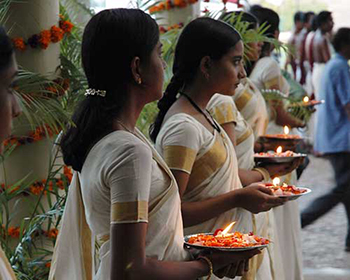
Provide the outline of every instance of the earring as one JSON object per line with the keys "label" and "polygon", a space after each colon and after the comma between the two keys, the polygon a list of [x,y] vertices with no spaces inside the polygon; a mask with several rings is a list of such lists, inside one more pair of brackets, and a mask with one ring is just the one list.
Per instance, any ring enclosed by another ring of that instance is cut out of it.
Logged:
{"label": "earring", "polygon": [[142,81],[141,77],[138,77],[137,82],[139,85],[143,82]]}

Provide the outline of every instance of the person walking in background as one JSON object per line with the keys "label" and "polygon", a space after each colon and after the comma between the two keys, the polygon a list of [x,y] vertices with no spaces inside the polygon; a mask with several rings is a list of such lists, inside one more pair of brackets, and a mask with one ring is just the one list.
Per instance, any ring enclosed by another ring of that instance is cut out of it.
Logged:
{"label": "person walking in background", "polygon": [[297,79],[299,64],[299,56],[298,51],[300,47],[302,40],[302,31],[304,27],[304,13],[300,11],[299,11],[295,13],[294,18],[294,31],[288,43],[292,48],[295,52],[289,54],[285,65],[285,69],[287,69],[288,65],[290,64],[292,68],[293,74],[294,79]]}
{"label": "person walking in background", "polygon": [[320,98],[325,100],[325,104],[318,109],[317,132],[315,142],[315,147],[317,151],[324,154],[329,159],[335,174],[336,186],[326,194],[313,201],[302,213],[301,218],[303,228],[310,224],[329,211],[340,202],[344,203],[348,220],[348,232],[345,245],[346,251],[350,252],[350,166],[348,162],[350,155],[350,70],[348,63],[350,59],[350,28],[340,28],[334,37],[333,44],[336,54],[326,65],[322,78],[319,94]]}
{"label": "person walking in background", "polygon": [[306,41],[308,34],[312,31],[313,21],[314,17],[315,19],[315,13],[310,11],[304,14],[303,29],[300,33],[301,42],[297,50],[299,59],[300,75],[300,79],[299,81],[301,85],[304,85],[306,82],[307,75],[310,70],[310,66],[308,64],[306,60]]}
{"label": "person walking in background", "polygon": [[331,51],[330,38],[332,30],[334,25],[332,16],[331,12],[325,11],[321,11],[317,16],[317,23],[318,27],[312,40],[310,45],[311,51],[310,58],[313,62],[313,66],[312,81],[314,89],[314,93],[317,100],[319,100],[319,96],[320,84],[323,71],[326,63],[331,57]]}

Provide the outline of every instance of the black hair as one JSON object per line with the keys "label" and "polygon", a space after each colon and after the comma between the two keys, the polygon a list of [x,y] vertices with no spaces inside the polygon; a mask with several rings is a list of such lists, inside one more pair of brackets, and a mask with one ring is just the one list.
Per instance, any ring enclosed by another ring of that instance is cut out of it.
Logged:
{"label": "black hair", "polygon": [[[258,18],[260,26],[261,25],[265,23],[268,27],[264,35],[271,38],[274,38],[275,32],[279,30],[279,27],[280,19],[277,13],[273,10],[256,5],[255,5],[251,7],[250,13],[251,13]],[[270,43],[265,42],[262,48],[262,57],[268,49],[270,49]]]}
{"label": "black hair", "polygon": [[294,16],[294,23],[299,22],[297,21],[301,22],[304,22],[305,16],[305,14],[303,12],[299,11],[295,13]]}
{"label": "black hair", "polygon": [[127,98],[127,89],[129,84],[133,82],[131,67],[131,61],[136,56],[140,58],[141,63],[148,63],[152,51],[159,41],[159,29],[157,23],[148,15],[141,10],[133,9],[110,9],[102,11],[91,18],[84,31],[82,46],[82,63],[87,79],[89,88],[106,91],[105,97],[97,96],[87,96],[77,107],[72,118],[74,123],[63,136],[61,143],[65,164],[72,166],[74,170],[81,171],[83,164],[90,149],[102,138],[113,131],[113,122],[118,115]]}
{"label": "black hair", "polygon": [[311,29],[312,31],[316,31],[318,29],[317,16],[314,16],[311,23]]}
{"label": "black hair", "polygon": [[314,17],[315,15],[315,13],[311,11],[307,12],[304,14],[304,23],[308,23],[310,19],[310,17]]}
{"label": "black hair", "polygon": [[320,27],[329,20],[332,14],[331,12],[327,11],[321,11],[317,16],[317,23],[318,27]]}
{"label": "black hair", "polygon": [[235,21],[231,22],[232,17],[234,14],[235,18],[240,16],[242,22],[246,22],[249,23],[248,28],[249,29],[254,29],[258,28],[258,19],[253,15],[249,13],[241,11],[230,11],[232,12],[227,12],[223,13],[220,17],[220,20],[224,21],[234,27]]}
{"label": "black hair", "polygon": [[336,33],[333,38],[333,39],[332,43],[336,52],[338,52],[342,50],[344,46],[350,47],[350,28],[340,28]]}
{"label": "black hair", "polygon": [[0,72],[1,72],[7,68],[8,67],[9,67],[14,51],[14,47],[11,40],[7,34],[4,28],[0,26]]}
{"label": "black hair", "polygon": [[[220,18],[222,20],[230,24],[234,27],[235,23],[235,21],[231,22],[232,16],[232,15],[239,16],[241,17],[241,21],[249,23],[248,27],[248,31],[250,29],[257,29],[259,24],[258,20],[253,14],[241,11],[235,11],[231,12],[227,12],[223,14]],[[251,61],[246,61],[245,64],[245,70],[247,74],[247,76],[249,76],[253,69],[254,65],[255,62]]]}
{"label": "black hair", "polygon": [[166,89],[163,97],[158,103],[159,112],[155,121],[150,130],[151,139],[155,142],[165,116],[169,109],[176,100],[177,93],[185,86],[193,82],[199,67],[201,61],[203,57],[208,56],[214,60],[219,60],[233,47],[241,40],[240,34],[234,28],[222,21],[209,18],[197,18],[188,24],[183,30],[180,36],[175,49],[175,54],[173,68],[173,76],[169,84]]}

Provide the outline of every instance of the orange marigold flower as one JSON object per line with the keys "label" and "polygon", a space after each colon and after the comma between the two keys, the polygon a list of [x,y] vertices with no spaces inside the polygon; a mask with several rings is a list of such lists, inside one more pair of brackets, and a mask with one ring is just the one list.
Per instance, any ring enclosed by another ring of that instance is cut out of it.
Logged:
{"label": "orange marigold flower", "polygon": [[57,238],[59,232],[58,229],[54,228],[55,229],[52,229],[47,232],[47,236],[50,238]]}
{"label": "orange marigold flower", "polygon": [[199,1],[197,0],[189,0],[187,1],[191,4],[194,4]]}
{"label": "orange marigold flower", "polygon": [[51,262],[47,262],[45,265],[45,267],[50,268],[51,266]]}
{"label": "orange marigold flower", "polygon": [[62,180],[57,180],[56,185],[58,188],[64,190],[64,185]]}
{"label": "orange marigold flower", "polygon": [[9,227],[8,231],[8,235],[14,238],[19,238],[20,232],[20,228],[18,227]]}
{"label": "orange marigold flower", "polygon": [[39,38],[40,47],[43,49],[47,49],[51,41],[51,31],[49,30],[44,30],[40,32],[40,40]]}
{"label": "orange marigold flower", "polygon": [[48,184],[48,190],[51,191],[53,190],[53,183],[51,180]]}
{"label": "orange marigold flower", "polygon": [[64,31],[64,30],[59,27],[55,26],[52,26],[50,32],[51,30],[51,41],[54,43],[56,43],[62,40],[65,32]]}
{"label": "orange marigold flower", "polygon": [[19,37],[18,37],[16,38],[15,38],[12,40],[14,44],[15,48],[21,51],[24,51],[26,49],[26,45],[23,38]]}
{"label": "orange marigold flower", "polygon": [[70,33],[72,30],[74,26],[71,22],[67,20],[62,20],[64,21],[60,21],[59,25],[60,27],[64,32],[65,33]]}
{"label": "orange marigold flower", "polygon": [[11,194],[17,191],[20,187],[21,186],[17,186],[13,188],[10,186],[7,188],[11,189],[10,194]]}

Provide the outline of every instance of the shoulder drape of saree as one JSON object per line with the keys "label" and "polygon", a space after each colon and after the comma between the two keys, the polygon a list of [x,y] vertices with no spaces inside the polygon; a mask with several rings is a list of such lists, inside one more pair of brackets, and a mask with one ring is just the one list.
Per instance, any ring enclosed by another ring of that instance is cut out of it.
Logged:
{"label": "shoulder drape of saree", "polygon": [[[196,186],[190,191],[183,196],[183,200],[188,201],[199,201],[220,195],[243,187],[242,186],[238,176],[238,164],[234,148],[225,132],[221,132],[222,136],[217,135],[217,137],[222,137],[222,139],[227,156],[222,166],[208,177],[203,180],[202,179],[200,184]],[[185,228],[185,234],[191,234],[203,232],[213,232],[218,228],[224,227],[233,221],[237,221],[234,230],[245,232],[249,232],[253,230],[253,225],[250,212],[240,208],[235,208],[205,222],[191,227]],[[203,155],[199,155],[199,159],[205,155],[214,145],[216,141],[215,136],[212,142],[208,144],[208,146]],[[201,173],[200,170],[197,172]]]}
{"label": "shoulder drape of saree", "polygon": [[0,248],[0,279],[9,280],[16,280],[16,278],[11,266],[6,256],[1,247]]}
{"label": "shoulder drape of saree", "polygon": [[93,253],[94,243],[90,228],[87,224],[86,220],[84,207],[81,194],[79,176],[80,175],[75,171],[69,189],[66,205],[54,251],[49,276],[49,280],[64,280],[68,279],[81,280],[93,280]]}
{"label": "shoulder drape of saree", "polygon": [[237,89],[235,94],[233,98],[237,108],[244,118],[249,124],[253,130],[255,138],[256,139],[261,135],[265,134],[267,128],[268,122],[268,114],[267,110],[266,103],[260,91],[249,78],[246,78],[241,86]]}

